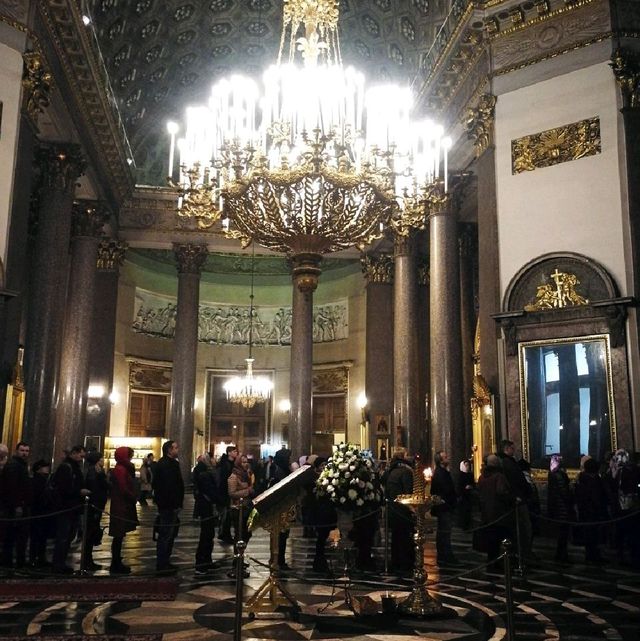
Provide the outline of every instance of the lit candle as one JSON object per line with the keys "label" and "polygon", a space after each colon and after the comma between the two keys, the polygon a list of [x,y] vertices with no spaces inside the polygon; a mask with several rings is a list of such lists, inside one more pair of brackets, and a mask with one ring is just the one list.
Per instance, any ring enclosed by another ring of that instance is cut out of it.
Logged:
{"label": "lit candle", "polygon": [[170,135],[170,150],[168,168],[168,176],[172,178],[173,170],[175,149],[176,135],[179,129],[177,123],[170,121],[167,124],[167,130]]}
{"label": "lit candle", "polygon": [[431,493],[431,484],[433,473],[432,469],[433,468],[429,467],[424,470],[425,490],[425,495],[430,497]]}

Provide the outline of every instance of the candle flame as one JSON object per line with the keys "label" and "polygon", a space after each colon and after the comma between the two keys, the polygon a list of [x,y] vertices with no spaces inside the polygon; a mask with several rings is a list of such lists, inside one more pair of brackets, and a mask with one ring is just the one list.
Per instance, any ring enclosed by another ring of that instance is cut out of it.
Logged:
{"label": "candle flame", "polygon": [[424,470],[424,475],[425,481],[429,482],[432,480],[433,472],[431,467],[429,467]]}

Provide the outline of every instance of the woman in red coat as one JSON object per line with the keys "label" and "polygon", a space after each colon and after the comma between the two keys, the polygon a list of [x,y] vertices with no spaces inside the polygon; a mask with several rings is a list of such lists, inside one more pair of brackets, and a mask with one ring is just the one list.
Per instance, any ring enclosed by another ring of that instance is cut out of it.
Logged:
{"label": "woman in red coat", "polygon": [[116,449],[115,453],[116,465],[110,474],[111,486],[111,496],[109,530],[109,534],[112,538],[112,557],[110,572],[114,574],[129,574],[132,568],[122,563],[122,548],[123,540],[127,532],[135,530],[138,524],[136,509],[135,469],[131,461],[134,452],[131,448],[122,446]]}

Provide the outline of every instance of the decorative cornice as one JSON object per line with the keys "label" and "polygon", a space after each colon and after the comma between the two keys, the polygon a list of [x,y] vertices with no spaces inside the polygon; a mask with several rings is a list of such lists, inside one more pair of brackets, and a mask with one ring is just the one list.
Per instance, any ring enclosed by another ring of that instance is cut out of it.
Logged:
{"label": "decorative cornice", "polygon": [[393,256],[388,253],[383,253],[379,254],[362,254],[360,260],[363,274],[368,283],[390,284],[393,282],[394,268]]}
{"label": "decorative cornice", "polygon": [[176,244],[173,246],[179,274],[200,274],[207,257],[208,251],[206,245],[184,244]]}
{"label": "decorative cornice", "polygon": [[49,105],[51,92],[53,84],[53,79],[52,75],[46,68],[43,55],[38,52],[31,51],[23,54],[24,67],[22,80],[23,92],[23,102],[26,113],[34,128],[37,130],[38,120],[38,116]]}
{"label": "decorative cornice", "polygon": [[108,217],[108,213],[101,204],[93,201],[77,201],[73,203],[72,216],[72,237],[100,237],[103,226]]}
{"label": "decorative cornice", "polygon": [[443,213],[448,210],[452,203],[452,195],[450,191],[445,191],[443,180],[437,180],[429,185],[425,191],[425,206],[428,218],[429,217]]}
{"label": "decorative cornice", "polygon": [[511,141],[512,163],[512,173],[516,174],[562,163],[601,153],[600,122],[598,116],[588,119],[517,139]]}
{"label": "decorative cornice", "polygon": [[82,127],[82,135],[86,135],[96,153],[90,155],[99,162],[98,172],[104,175],[108,186],[120,203],[133,189],[133,176],[129,166],[131,152],[123,141],[127,140],[115,101],[110,92],[105,71],[102,67],[90,40],[91,31],[83,24],[80,4],[74,0],[40,0],[37,5],[70,88]]}
{"label": "decorative cornice", "polygon": [[481,95],[475,108],[469,108],[466,113],[464,124],[467,133],[468,139],[472,140],[478,157],[493,143],[493,126],[495,114],[496,96],[486,93]]}
{"label": "decorative cornice", "polygon": [[126,251],[128,248],[128,243],[112,239],[105,239],[100,242],[98,249],[98,254],[96,266],[98,270],[105,271],[116,271],[123,263]]}
{"label": "decorative cornice", "polygon": [[632,57],[625,51],[617,48],[613,55],[610,65],[620,88],[623,101],[623,108],[630,109],[637,109],[640,105],[640,64],[637,58]]}
{"label": "decorative cornice", "polygon": [[77,180],[86,167],[86,163],[78,145],[72,144],[53,144],[41,146],[38,152],[38,162],[42,173],[43,183],[43,188],[64,191],[72,194]]}
{"label": "decorative cornice", "polygon": [[414,230],[409,230],[409,233],[405,235],[397,234],[394,237],[394,257],[405,256],[410,254],[413,250],[414,242],[413,242],[415,234]]}

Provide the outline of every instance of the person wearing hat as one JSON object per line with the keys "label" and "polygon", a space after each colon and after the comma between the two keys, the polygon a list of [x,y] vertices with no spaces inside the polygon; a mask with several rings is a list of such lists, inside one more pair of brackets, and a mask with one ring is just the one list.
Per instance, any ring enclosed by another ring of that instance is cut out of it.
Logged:
{"label": "person wearing hat", "polygon": [[91,492],[89,509],[87,515],[85,546],[85,569],[93,571],[100,569],[100,565],[93,561],[93,548],[101,544],[102,540],[102,529],[100,525],[101,518],[106,504],[109,492],[109,484],[104,467],[104,459],[102,453],[95,451],[91,451],[86,454],[85,460],[87,467],[85,482],[86,486]]}

